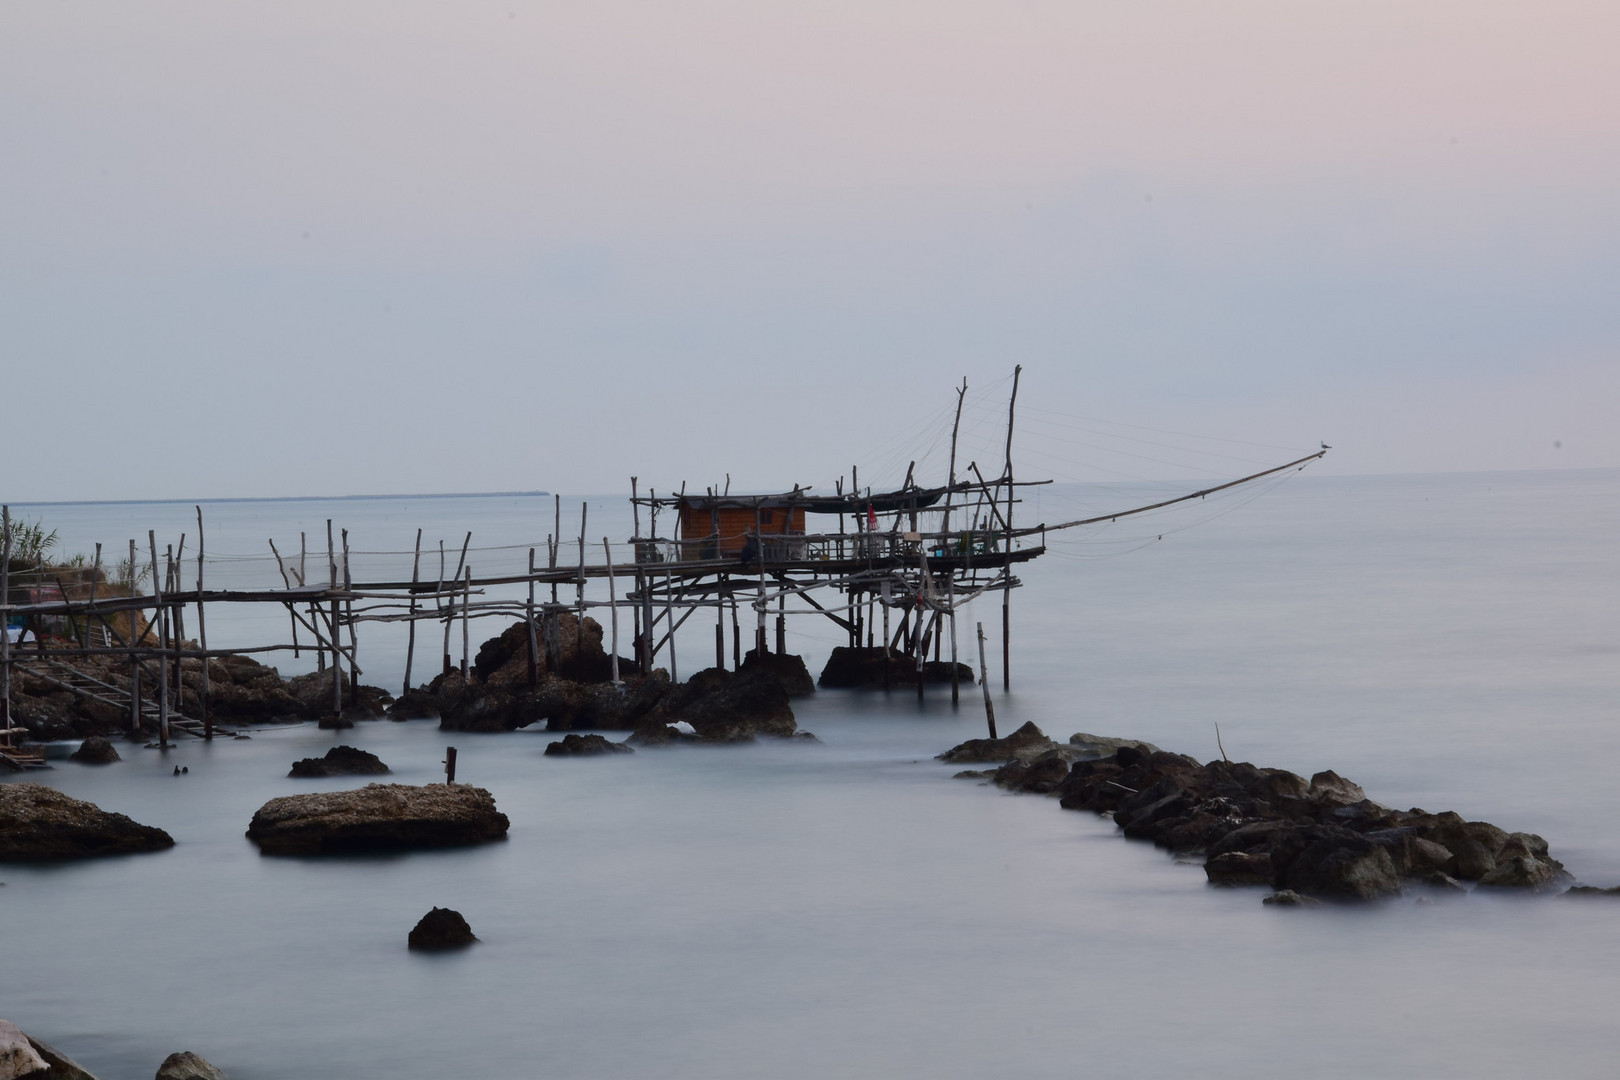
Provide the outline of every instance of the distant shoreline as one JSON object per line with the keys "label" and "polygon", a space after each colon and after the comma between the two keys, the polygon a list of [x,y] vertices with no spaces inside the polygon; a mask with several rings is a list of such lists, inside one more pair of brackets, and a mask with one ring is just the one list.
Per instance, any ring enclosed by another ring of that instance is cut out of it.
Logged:
{"label": "distant shoreline", "polygon": [[18,507],[51,506],[87,506],[177,504],[183,505],[237,503],[264,503],[406,499],[444,499],[490,497],[550,497],[553,492],[542,490],[529,491],[516,491],[440,493],[368,494],[317,496],[193,498],[84,500],[17,502],[9,504]]}

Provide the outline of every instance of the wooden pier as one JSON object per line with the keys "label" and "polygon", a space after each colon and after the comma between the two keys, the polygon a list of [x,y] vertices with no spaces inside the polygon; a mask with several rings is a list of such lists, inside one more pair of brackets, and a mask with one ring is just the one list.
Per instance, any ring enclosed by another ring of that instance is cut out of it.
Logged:
{"label": "wooden pier", "polygon": [[[419,529],[409,579],[354,580],[348,532],[328,521],[325,549],[284,554],[270,541],[281,588],[206,588],[203,514],[198,506],[194,564],[185,556],[186,538],[161,550],[151,531],[143,552],[130,540],[126,572],[141,566],[146,587],[116,593],[104,584],[100,544],[83,583],[63,583],[60,567],[12,567],[10,508],[4,510],[5,548],[0,560],[0,623],[21,620],[36,640],[19,646],[0,635],[0,728],[9,729],[14,672],[125,710],[131,731],[154,730],[162,744],[178,733],[213,738],[207,659],[233,654],[315,653],[317,670],[331,673],[331,713],[340,714],[364,672],[357,659],[360,629],[373,621],[409,623],[404,689],[411,690],[419,624],[438,624],[439,654],[429,668],[468,671],[472,619],[519,619],[529,626],[530,681],[560,653],[559,615],[600,615],[615,680],[662,665],[679,681],[674,634],[702,612],[714,621],[713,667],[736,669],[747,651],[786,653],[788,620],[808,616],[838,626],[849,647],[882,657],[884,671],[911,668],[920,698],[926,661],[950,661],[952,701],[959,697],[957,616],[964,606],[988,594],[1001,599],[1001,686],[1011,686],[1011,593],[1023,584],[1014,571],[1047,552],[1047,533],[1127,517],[1305,466],[1325,451],[1211,488],[1104,516],[1053,524],[1015,525],[1022,490],[1051,481],[1014,480],[1012,446],[1018,374],[1008,404],[1005,462],[987,479],[975,462],[958,474],[956,444],[966,383],[959,388],[948,475],[933,487],[916,484],[910,468],[899,488],[879,492],[860,485],[856,468],[828,494],[801,487],[770,494],[641,490],[638,477],[629,481],[633,528],[628,540],[591,539],[584,506],[577,535],[563,540],[560,497],[554,500],[554,526],[544,543],[529,548],[525,572],[479,576],[469,563],[472,535],[466,534],[453,568],[441,543],[438,570],[425,573]],[[238,604],[283,606],[291,639],[212,651],[207,645],[208,610]],[[115,657],[125,674],[119,686],[76,669],[75,659]],[[200,717],[178,712],[184,666],[189,660]],[[629,642],[631,671],[620,671],[620,642]],[[54,626],[56,639],[47,650],[43,634]],[[194,617],[195,638],[186,635],[187,613]]]}

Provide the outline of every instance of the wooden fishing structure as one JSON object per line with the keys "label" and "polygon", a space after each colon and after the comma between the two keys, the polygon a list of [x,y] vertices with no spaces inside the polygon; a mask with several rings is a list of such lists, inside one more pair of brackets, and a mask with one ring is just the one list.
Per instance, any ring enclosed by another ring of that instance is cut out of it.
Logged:
{"label": "wooden fishing structure", "polygon": [[[908,672],[921,699],[929,659],[948,671],[953,703],[960,695],[958,616],[966,605],[988,595],[1001,600],[1001,684],[1011,687],[1011,593],[1023,584],[1016,571],[1046,552],[1048,533],[1142,514],[1302,467],[1326,454],[1324,450],[1232,481],[1127,510],[1067,522],[1022,524],[1020,492],[1052,481],[1015,479],[1012,452],[1019,368],[1008,398],[1004,459],[989,477],[975,461],[958,468],[957,447],[966,381],[958,389],[947,475],[940,484],[918,484],[912,462],[900,486],[882,491],[861,484],[857,467],[828,494],[803,487],[770,494],[733,494],[728,488],[658,493],[631,477],[632,536],[617,545],[603,536],[600,560],[588,535],[588,507],[582,505],[578,539],[563,542],[560,496],[541,561],[532,546],[524,572],[478,576],[470,562],[472,534],[467,533],[453,567],[441,541],[436,571],[425,567],[419,529],[409,579],[354,581],[348,532],[327,524],[324,550],[311,551],[305,536],[296,555],[269,545],[281,579],[280,588],[207,588],[202,511],[198,506],[194,580],[184,538],[161,551],[152,531],[142,553],[131,540],[126,572],[143,563],[147,590],[103,588],[100,544],[85,588],[60,588],[56,598],[19,594],[12,577],[10,508],[4,510],[6,546],[0,561],[0,624],[20,619],[36,630],[31,647],[0,635],[0,730],[9,730],[13,672],[124,709],[132,732],[155,729],[160,746],[179,733],[212,739],[208,659],[234,654],[315,653],[317,671],[330,673],[330,712],[338,714],[360,685],[359,628],[369,622],[408,622],[404,690],[410,691],[420,624],[440,624],[440,670],[453,671],[454,639],[460,636],[459,672],[468,674],[472,618],[521,618],[528,626],[529,680],[557,667],[564,613],[578,633],[586,613],[604,616],[614,681],[662,665],[679,682],[675,634],[695,617],[714,622],[714,667],[737,669],[748,653],[787,653],[789,619],[807,617],[834,623],[852,649],[881,660],[883,673]],[[291,640],[220,650],[207,646],[207,611],[220,605],[282,605],[288,616]],[[120,681],[88,675],[75,660],[114,657],[125,673]],[[35,585],[51,583],[52,569],[43,564],[15,575]],[[37,629],[51,618],[66,630],[48,649]],[[982,623],[977,638],[987,710],[990,706]],[[196,717],[180,711],[182,687],[196,703]],[[586,594],[592,581],[605,582],[608,596]],[[621,636],[629,639],[632,657],[620,662]],[[186,613],[194,613],[196,638],[186,636]]]}

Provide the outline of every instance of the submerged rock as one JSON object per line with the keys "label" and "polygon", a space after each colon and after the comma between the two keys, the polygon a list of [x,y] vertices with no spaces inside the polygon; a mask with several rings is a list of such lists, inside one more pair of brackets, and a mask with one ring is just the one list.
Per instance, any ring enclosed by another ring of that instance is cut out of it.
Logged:
{"label": "submerged rock", "polygon": [[339,745],[329,749],[323,757],[301,759],[293,764],[288,775],[295,777],[325,777],[337,775],[365,775],[386,774],[391,771],[376,755],[347,745]]}
{"label": "submerged rock", "polygon": [[99,736],[89,736],[70,756],[70,760],[92,765],[110,764],[121,760],[121,757],[114,746],[106,738]]}
{"label": "submerged rock", "polygon": [[[880,689],[901,686],[914,686],[919,679],[915,660],[877,646],[871,647],[841,646],[834,648],[818,679],[818,685],[823,688]],[[926,661],[923,666],[921,677],[924,683],[951,683],[953,674],[952,665],[949,661]],[[971,686],[976,683],[976,677],[971,667],[965,664],[956,664],[954,673],[961,684]]]}
{"label": "submerged rock", "polygon": [[0,1078],[24,1077],[31,1074],[42,1075],[50,1066],[38,1053],[25,1035],[14,1024],[0,1019]]}
{"label": "submerged rock", "polygon": [[479,940],[472,932],[469,924],[460,912],[445,908],[433,907],[408,934],[408,948],[412,950],[435,951],[464,948]]}
{"label": "submerged rock", "polygon": [[371,784],[357,790],[286,796],[267,801],[254,815],[246,834],[265,855],[343,854],[471,845],[505,838],[510,819],[498,812],[492,795],[485,789],[460,785],[437,784],[423,786]]}
{"label": "submerged rock", "polygon": [[154,1080],[227,1080],[225,1074],[216,1067],[190,1050],[169,1055],[161,1064]]}
{"label": "submerged rock", "polygon": [[94,804],[74,799],[46,786],[33,783],[0,783],[0,860],[13,861],[66,859],[162,850],[174,846],[172,837],[161,829],[140,824],[123,815],[104,811]]}
{"label": "submerged rock", "polygon": [[1032,722],[1027,722],[1008,736],[994,739],[988,738],[968,740],[939,755],[938,760],[961,764],[1007,762],[1015,760],[1030,761],[1058,748],[1058,744],[1047,736]]}
{"label": "submerged rock", "polygon": [[[1110,814],[1127,837],[1145,839],[1178,853],[1202,853],[1207,877],[1213,885],[1267,885],[1277,890],[1336,900],[1362,901],[1399,895],[1403,879],[1430,883],[1438,890],[1464,889],[1459,881],[1476,881],[1483,887],[1538,893],[1559,890],[1570,878],[1539,835],[1507,832],[1487,822],[1467,822],[1458,814],[1392,809],[1368,799],[1362,787],[1328,770],[1307,779],[1289,771],[1224,760],[1201,764],[1195,759],[1120,740],[1077,733],[1067,746],[1056,747],[1030,724],[1003,740],[971,740],[940,756],[949,762],[1004,761],[992,779],[1006,789],[1057,794],[1063,807]],[[1056,775],[1063,759],[1071,760],[1066,775]],[[1096,754],[1113,746],[1110,757]]]}
{"label": "submerged rock", "polygon": [[814,692],[815,686],[801,656],[789,653],[760,653],[757,648],[747,651],[737,674],[759,671],[768,672],[777,678],[790,697],[808,696]]}
{"label": "submerged rock", "polygon": [[601,735],[593,734],[582,735],[569,733],[560,740],[547,745],[544,754],[548,756],[584,756],[629,753],[633,753],[633,748],[623,743],[610,741]]}
{"label": "submerged rock", "polygon": [[96,1080],[96,1077],[64,1053],[35,1036],[25,1035],[35,1052],[48,1064],[49,1072],[33,1074],[36,1080]]}

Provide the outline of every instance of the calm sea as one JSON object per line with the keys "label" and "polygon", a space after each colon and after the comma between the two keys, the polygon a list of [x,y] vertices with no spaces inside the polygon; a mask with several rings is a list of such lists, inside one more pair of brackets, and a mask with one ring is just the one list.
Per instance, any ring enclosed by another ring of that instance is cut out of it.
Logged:
{"label": "calm sea", "polygon": [[[1258,891],[1209,889],[1199,868],[1118,836],[1110,822],[952,777],[932,756],[985,728],[975,695],[953,711],[946,689],[919,706],[908,694],[822,692],[794,707],[820,743],[650,751],[600,760],[545,759],[546,733],[441,734],[431,722],[365,724],[340,735],[303,726],[168,751],[125,749],[124,763],[99,770],[62,761],[42,781],[173,833],[169,853],[52,867],[0,866],[0,1015],[57,1044],[108,1080],[148,1077],[169,1051],[192,1048],[240,1080],[298,1077],[697,1078],[945,1076],[1611,1077],[1620,1054],[1620,903],[1481,898],[1309,911],[1264,908]],[[1207,759],[1227,755],[1306,773],[1332,767],[1387,804],[1446,810],[1541,834],[1581,881],[1620,885],[1620,470],[1555,473],[1295,479],[1252,501],[1246,495],[1084,534],[1028,567],[1013,601],[1013,692],[994,691],[1002,730],[1031,719],[1060,740],[1075,731],[1134,736]],[[433,577],[442,538],[451,570],[470,529],[475,573],[520,567],[556,528],[549,496],[205,503],[209,586],[274,582],[267,541],[324,567],[326,518],[349,530],[356,577],[409,572],[418,527]],[[446,744],[459,748],[459,779],[488,787],[513,822],[509,841],[480,849],[345,860],[262,859],[241,834],[266,798],[350,783],[287,779],[288,764],[341,740],[377,752],[405,783],[436,780]],[[60,530],[64,549],[126,554],[129,537],[196,548],[190,504],[14,506]],[[405,933],[433,905],[462,910],[483,943],[454,957],[408,954]],[[210,645],[244,645],[286,634],[281,618],[221,607],[208,611]],[[361,631],[366,681],[398,689],[405,631],[381,623]],[[1019,513],[1053,522],[1140,492],[1053,487]],[[622,498],[590,498],[586,535],[594,550],[631,532]],[[805,619],[790,630],[814,671],[841,634]],[[694,622],[678,648],[683,673],[712,662],[712,627]],[[578,561],[580,498],[563,499],[563,561]],[[961,639],[978,618],[997,642],[1000,605],[981,600]]]}

